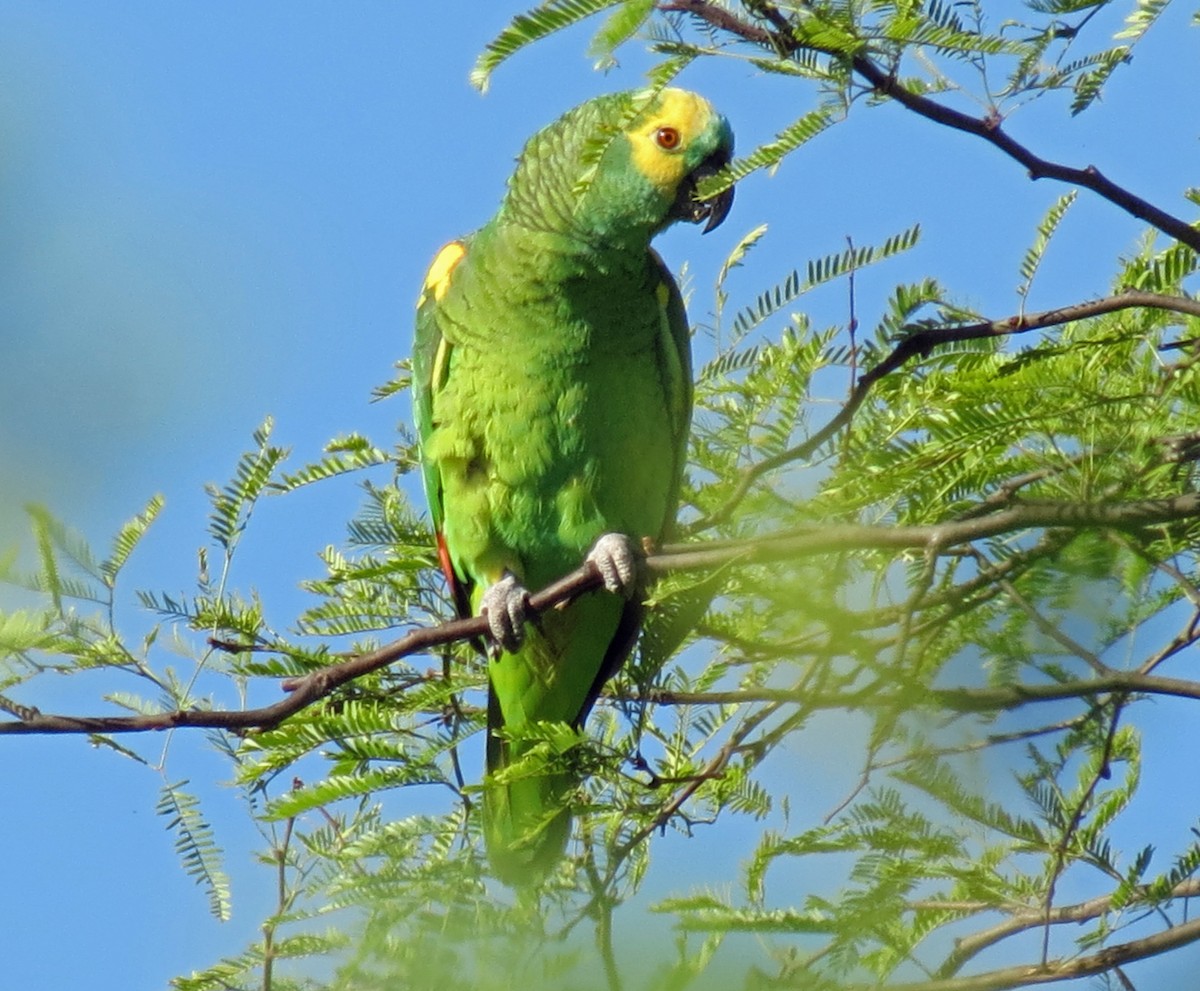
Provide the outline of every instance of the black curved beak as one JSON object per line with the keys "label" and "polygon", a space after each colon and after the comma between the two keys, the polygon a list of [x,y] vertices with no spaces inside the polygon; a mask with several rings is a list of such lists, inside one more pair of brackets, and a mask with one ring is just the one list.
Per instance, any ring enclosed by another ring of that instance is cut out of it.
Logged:
{"label": "black curved beak", "polygon": [[678,192],[673,212],[678,218],[693,223],[706,222],[702,233],[707,233],[720,225],[730,212],[734,198],[734,187],[730,187],[710,198],[700,200],[697,196],[697,189],[701,180],[718,174],[729,164],[731,157],[727,151],[721,150],[711,155],[692,171],[681,185]]}

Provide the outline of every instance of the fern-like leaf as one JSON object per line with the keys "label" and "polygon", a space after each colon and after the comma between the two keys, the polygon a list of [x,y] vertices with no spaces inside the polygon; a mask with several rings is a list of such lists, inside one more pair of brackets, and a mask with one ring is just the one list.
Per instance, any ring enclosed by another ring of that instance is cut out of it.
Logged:
{"label": "fern-like leaf", "polygon": [[834,110],[822,107],[805,114],[778,134],[774,140],[761,145],[748,155],[737,159],[715,176],[702,180],[697,191],[700,197],[715,196],[755,171],[776,169],[785,157],[829,127],[835,120]]}
{"label": "fern-like leaf", "polygon": [[330,441],[325,448],[325,457],[292,473],[284,473],[279,482],[271,484],[272,490],[282,493],[334,477],[367,468],[389,463],[391,459],[388,452],[376,447],[366,438],[356,433]]}
{"label": "fern-like leaf", "polygon": [[795,270],[772,289],[759,295],[755,304],[740,311],[733,322],[733,335],[735,343],[796,298],[817,286],[910,249],[918,242],[920,235],[919,224],[886,239],[882,245],[854,248],[808,262],[804,278]]}
{"label": "fern-like leaf", "polygon": [[605,68],[612,64],[615,51],[635,34],[655,11],[655,0],[624,0],[616,11],[610,14],[594,37],[589,47],[588,54],[595,59],[597,68]]}
{"label": "fern-like leaf", "polygon": [[470,83],[482,92],[486,92],[492,75],[497,67],[522,49],[535,42],[587,18],[600,11],[618,4],[623,0],[548,0],[542,4],[524,13],[518,14],[500,34],[485,46],[470,73]]}
{"label": "fern-like leaf", "polygon": [[47,621],[45,615],[26,611],[0,613],[0,657],[15,655],[51,646],[56,638],[47,631]]}
{"label": "fern-like leaf", "polygon": [[243,455],[235,468],[233,480],[222,489],[210,485],[208,490],[213,507],[209,524],[209,533],[216,542],[228,552],[232,549],[248,521],[254,505],[271,480],[275,469],[287,455],[287,450],[268,444],[274,421],[269,416],[254,433],[255,449]]}
{"label": "fern-like leaf", "polygon": [[162,494],[154,494],[147,503],[143,510],[125,523],[114,538],[110,554],[99,566],[105,584],[110,588],[115,584],[116,577],[137,545],[153,523],[165,504]]}
{"label": "fern-like leaf", "polygon": [[230,889],[228,879],[221,865],[222,852],[214,841],[211,828],[200,811],[198,798],[182,789],[189,783],[184,780],[164,785],[156,809],[158,814],[168,818],[167,829],[176,834],[175,848],[181,859],[185,871],[207,892],[211,914],[221,921],[227,921],[231,915]]}
{"label": "fern-like leaf", "polygon": [[1096,67],[1078,77],[1074,86],[1075,94],[1070,107],[1071,115],[1077,115],[1087,109],[1099,96],[1104,85],[1119,65],[1128,61],[1131,57],[1130,46],[1121,45],[1094,56]]}
{"label": "fern-like leaf", "polygon": [[1024,281],[1018,288],[1018,293],[1022,298],[1026,298],[1050,241],[1066,213],[1075,201],[1077,193],[1073,190],[1056,199],[1038,226],[1036,239],[1024,256],[1020,268],[1020,273]]}

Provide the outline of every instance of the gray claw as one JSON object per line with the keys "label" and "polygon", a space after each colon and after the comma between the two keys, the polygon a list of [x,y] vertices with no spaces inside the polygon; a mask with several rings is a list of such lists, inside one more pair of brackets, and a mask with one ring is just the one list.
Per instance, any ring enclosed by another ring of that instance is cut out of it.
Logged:
{"label": "gray claw", "polygon": [[640,555],[629,537],[622,533],[611,532],[601,535],[585,559],[597,567],[603,579],[605,588],[610,592],[630,598],[637,592],[640,584]]}
{"label": "gray claw", "polygon": [[524,625],[526,621],[528,593],[512,573],[508,573],[485,591],[481,603],[481,612],[488,622],[490,634],[495,644],[505,651],[514,652],[520,647],[524,639]]}

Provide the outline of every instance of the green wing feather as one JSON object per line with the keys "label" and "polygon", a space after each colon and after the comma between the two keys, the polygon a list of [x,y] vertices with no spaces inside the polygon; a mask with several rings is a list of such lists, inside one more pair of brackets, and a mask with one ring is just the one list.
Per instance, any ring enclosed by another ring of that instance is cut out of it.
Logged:
{"label": "green wing feather", "polygon": [[675,446],[675,462],[672,474],[673,485],[667,501],[669,509],[660,538],[667,538],[673,535],[680,486],[686,462],[693,402],[694,382],[690,340],[691,334],[683,299],[676,281],[656,251],[649,252],[657,266],[660,279],[660,314],[667,330],[660,349],[659,362],[663,370],[663,383],[671,415]]}

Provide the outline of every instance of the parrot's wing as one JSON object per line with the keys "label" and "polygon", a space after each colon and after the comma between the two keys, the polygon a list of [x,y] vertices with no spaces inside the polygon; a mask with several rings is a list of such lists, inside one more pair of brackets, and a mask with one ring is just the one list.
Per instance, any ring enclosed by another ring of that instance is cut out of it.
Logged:
{"label": "parrot's wing", "polygon": [[[657,252],[651,250],[660,280],[655,292],[661,329],[656,356],[667,410],[671,420],[675,459],[672,486],[667,503],[667,517],[663,521],[661,532],[653,536],[659,539],[670,535],[674,530],[679,488],[687,455],[693,394],[690,330],[682,297],[675,280]],[[644,606],[636,597],[626,603],[601,665],[575,721],[576,726],[582,725],[604,686],[620,669],[636,642],[645,614]]]}
{"label": "parrot's wing", "polygon": [[689,325],[683,300],[677,283],[657,252],[650,250],[661,280],[656,293],[660,309],[661,325],[664,329],[658,349],[658,357],[673,433],[675,458],[672,489],[667,502],[668,512],[660,538],[667,538],[674,533],[679,491],[687,458],[694,384]]}
{"label": "parrot's wing", "polygon": [[[440,303],[449,288],[453,271],[466,255],[467,247],[464,241],[452,241],[440,250],[427,273],[418,302],[413,353],[413,389],[414,417],[420,442],[424,446],[429,442],[433,429],[433,402],[435,394],[444,386],[449,372],[450,356],[453,345],[442,332],[439,319]],[[448,583],[458,612],[462,616],[471,616],[470,598],[471,586],[465,577],[455,573],[443,533],[445,511],[440,473],[432,459],[422,458],[423,482],[436,536],[439,561]]]}

